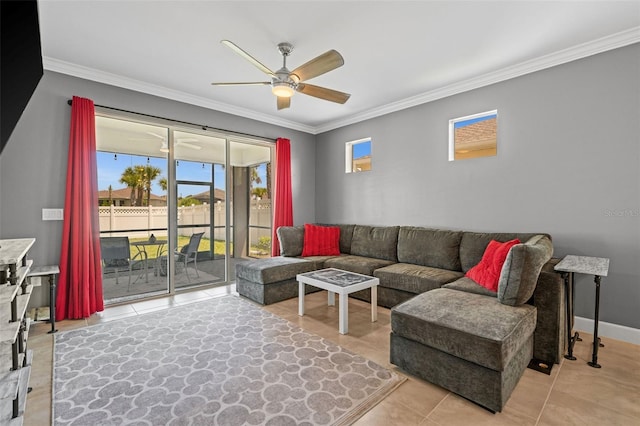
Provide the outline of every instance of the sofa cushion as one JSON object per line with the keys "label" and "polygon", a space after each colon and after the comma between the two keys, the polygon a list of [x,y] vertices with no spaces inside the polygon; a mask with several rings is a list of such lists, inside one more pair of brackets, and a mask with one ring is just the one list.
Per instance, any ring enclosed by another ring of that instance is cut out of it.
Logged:
{"label": "sofa cushion", "polygon": [[459,256],[460,243],[462,236],[462,232],[458,231],[442,230],[417,227],[410,227],[404,226],[400,228],[398,238],[398,262],[407,263],[444,269],[455,271],[461,271],[461,266]]}
{"label": "sofa cushion", "polygon": [[[489,233],[467,232],[463,232],[460,247],[460,260],[463,272],[466,272],[478,263],[479,263],[489,242],[493,240],[501,242],[512,240],[517,238],[521,241],[526,241],[541,233]],[[550,238],[549,234],[540,234],[546,236]]]}
{"label": "sofa cushion", "polygon": [[356,226],[352,224],[317,224],[323,226],[336,226],[340,228],[340,242],[339,244],[340,248],[340,252],[346,254],[350,254],[354,228]]}
{"label": "sofa cushion", "polygon": [[351,247],[351,254],[357,256],[380,259],[395,262],[397,262],[397,249],[399,226],[378,227],[359,225],[355,225]]}
{"label": "sofa cushion", "polygon": [[276,233],[279,241],[280,249],[280,256],[293,257],[300,256],[303,250],[304,236],[304,226],[282,226],[277,229]]}
{"label": "sofa cushion", "polygon": [[323,256],[340,255],[339,243],[340,229],[339,227],[320,226],[309,224],[304,224],[304,242],[302,256]]}
{"label": "sofa cushion", "polygon": [[448,288],[456,290],[468,292],[488,296],[493,297],[497,297],[497,292],[488,289],[480,285],[471,279],[466,277],[463,277],[457,280],[446,284],[441,287]]}
{"label": "sofa cushion", "polygon": [[324,269],[325,267],[325,262],[330,259],[337,257],[338,256],[307,256],[309,257],[304,257],[304,260],[311,262],[314,264],[315,269]]}
{"label": "sofa cushion", "polygon": [[380,287],[385,287],[417,294],[438,288],[447,283],[456,280],[464,275],[460,272],[406,263],[397,263],[375,270],[372,274],[380,280]]}
{"label": "sofa cushion", "polygon": [[300,258],[284,257],[273,257],[253,260],[236,264],[236,277],[241,278],[254,283],[263,284],[269,284],[295,278],[297,274],[308,272],[316,269],[314,263]]}
{"label": "sofa cushion", "polygon": [[391,324],[392,332],[398,335],[455,356],[496,371],[502,371],[511,359],[532,335],[536,326],[536,308],[530,305],[508,306],[500,303],[497,298],[459,291],[447,288],[441,288],[423,293],[393,308],[391,312]]}
{"label": "sofa cushion", "polygon": [[497,292],[498,282],[504,262],[511,247],[520,243],[520,240],[516,239],[502,243],[492,240],[487,246],[480,262],[469,270],[465,275],[484,287],[492,291]]}
{"label": "sofa cushion", "polygon": [[373,276],[374,270],[393,264],[394,262],[386,260],[366,257],[351,255],[343,255],[343,256],[331,258],[325,261],[325,268],[334,268],[366,275]]}
{"label": "sofa cushion", "polygon": [[534,293],[540,272],[544,264],[550,260],[553,253],[553,247],[550,239],[543,235],[538,235],[529,239],[526,243],[514,245],[509,252],[503,266],[498,285],[498,300],[503,304],[515,306],[526,303]]}

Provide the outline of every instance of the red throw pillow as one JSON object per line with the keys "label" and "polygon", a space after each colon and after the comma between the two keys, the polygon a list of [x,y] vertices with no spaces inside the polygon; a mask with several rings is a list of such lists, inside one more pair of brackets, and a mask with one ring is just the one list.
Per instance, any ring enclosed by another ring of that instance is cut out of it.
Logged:
{"label": "red throw pillow", "polygon": [[302,256],[319,256],[340,255],[339,243],[340,235],[340,228],[336,227],[318,226],[309,224],[305,224],[304,241]]}
{"label": "red throw pillow", "polygon": [[520,239],[516,239],[502,243],[493,240],[487,245],[481,261],[467,272],[466,276],[482,286],[492,291],[497,292],[499,279],[502,267],[512,246],[520,243]]}

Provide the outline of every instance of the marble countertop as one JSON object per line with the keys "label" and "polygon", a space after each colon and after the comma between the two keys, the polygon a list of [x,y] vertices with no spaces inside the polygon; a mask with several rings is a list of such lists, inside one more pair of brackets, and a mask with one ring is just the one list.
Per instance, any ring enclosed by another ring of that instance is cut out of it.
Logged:
{"label": "marble countertop", "polygon": [[567,255],[553,268],[557,271],[579,273],[602,276],[607,276],[609,267],[609,258],[604,258],[583,256]]}
{"label": "marble countertop", "polygon": [[0,240],[0,265],[6,265],[18,263],[18,262],[27,252],[31,248],[35,242],[35,238],[25,238],[23,239],[4,239]]}

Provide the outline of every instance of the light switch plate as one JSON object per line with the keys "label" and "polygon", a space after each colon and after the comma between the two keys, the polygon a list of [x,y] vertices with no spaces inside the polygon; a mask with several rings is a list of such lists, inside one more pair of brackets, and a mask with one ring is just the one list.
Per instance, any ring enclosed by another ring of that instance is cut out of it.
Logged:
{"label": "light switch plate", "polygon": [[42,219],[43,221],[52,220],[63,220],[64,216],[63,215],[63,209],[42,209]]}

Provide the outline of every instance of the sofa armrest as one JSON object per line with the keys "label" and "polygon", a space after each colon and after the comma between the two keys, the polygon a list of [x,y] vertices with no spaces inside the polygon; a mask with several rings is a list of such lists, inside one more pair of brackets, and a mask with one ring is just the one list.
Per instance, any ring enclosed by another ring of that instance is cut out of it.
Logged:
{"label": "sofa armrest", "polygon": [[559,363],[566,347],[566,306],[565,285],[562,276],[554,270],[554,267],[561,259],[553,258],[542,267],[531,302],[537,309],[537,325],[534,335],[534,357],[547,362]]}
{"label": "sofa armrest", "polygon": [[553,252],[553,246],[550,238],[544,235],[536,235],[523,244],[516,244],[509,250],[501,271],[498,284],[498,299],[501,303],[514,306],[522,305],[528,301],[534,294],[538,278],[543,266],[551,259]]}

